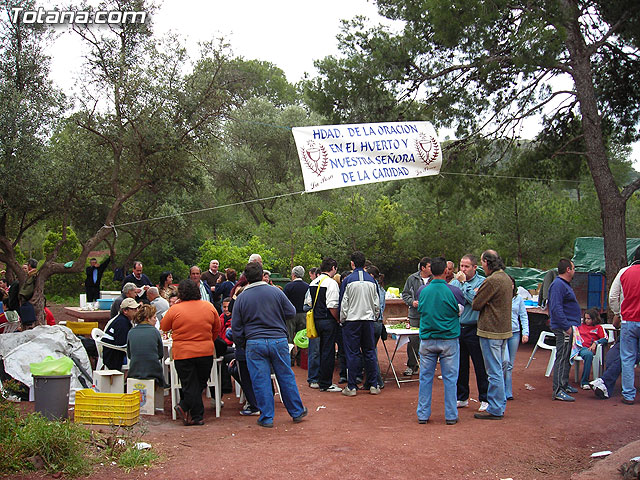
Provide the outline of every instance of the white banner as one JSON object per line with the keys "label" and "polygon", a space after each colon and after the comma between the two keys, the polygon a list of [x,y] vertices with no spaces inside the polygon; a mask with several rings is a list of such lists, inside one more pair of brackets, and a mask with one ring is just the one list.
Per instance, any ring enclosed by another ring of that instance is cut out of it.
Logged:
{"label": "white banner", "polygon": [[428,122],[404,122],[296,127],[292,129],[300,160],[306,192],[311,192],[362,184],[419,177],[438,174],[442,163],[442,152],[433,126]]}

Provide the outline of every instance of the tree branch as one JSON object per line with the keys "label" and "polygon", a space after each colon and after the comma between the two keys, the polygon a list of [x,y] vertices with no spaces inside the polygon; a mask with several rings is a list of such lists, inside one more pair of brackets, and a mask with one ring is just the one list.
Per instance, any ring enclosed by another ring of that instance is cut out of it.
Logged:
{"label": "tree branch", "polygon": [[636,190],[640,189],[640,177],[639,177],[631,183],[624,187],[621,193],[621,195],[624,199],[626,201],[631,197]]}

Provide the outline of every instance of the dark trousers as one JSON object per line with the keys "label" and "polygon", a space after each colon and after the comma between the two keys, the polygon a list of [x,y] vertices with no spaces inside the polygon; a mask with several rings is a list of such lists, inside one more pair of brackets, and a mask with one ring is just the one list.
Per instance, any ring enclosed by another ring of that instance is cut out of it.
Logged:
{"label": "dark trousers", "polygon": [[258,410],[257,401],[253,390],[253,386],[245,357],[243,353],[241,358],[236,357],[235,365],[229,370],[231,375],[241,386],[247,402],[251,410]]}
{"label": "dark trousers", "polygon": [[470,395],[469,379],[470,363],[470,358],[473,363],[478,391],[479,400],[482,402],[487,402],[488,378],[484,364],[484,360],[477,332],[477,325],[461,325],[459,371],[457,385],[457,399],[460,401],[468,400]]}
{"label": "dark trousers", "polygon": [[98,286],[94,287],[85,287],[86,295],[86,301],[89,302],[94,302],[99,299],[100,299],[100,288],[101,287]]}
{"label": "dark trousers", "polygon": [[347,377],[347,368],[346,357],[344,349],[343,331],[342,326],[338,326],[336,334],[337,353],[339,368],[339,375],[341,379]]}
{"label": "dark trousers", "polygon": [[[407,367],[408,367],[415,371],[418,370],[419,362],[417,355],[419,354],[420,344],[420,340],[419,335],[411,335],[409,338],[409,342],[407,345]],[[411,327],[420,327],[420,318],[409,318],[409,323]]]}
{"label": "dark trousers", "polygon": [[221,380],[221,384],[222,388],[221,393],[230,393],[233,391],[231,381],[231,377],[228,366],[231,361],[235,358],[235,349],[232,347],[228,347],[227,352],[225,353],[221,371],[222,371]]}
{"label": "dark trousers", "polygon": [[376,381],[372,381],[369,379],[365,379],[365,385],[377,385],[383,388],[384,384],[381,376],[378,358],[377,351],[377,347],[379,339],[380,340],[384,326],[382,321],[375,321],[374,324],[374,350],[376,357],[376,368],[377,372]]}
{"label": "dark trousers", "polygon": [[204,410],[204,406],[202,400],[202,393],[206,387],[208,379],[210,375],[213,363],[213,356],[205,356],[179,360],[175,360],[175,367],[182,386],[182,397],[180,405],[184,411],[190,413],[192,420],[196,421],[203,420]]}
{"label": "dark trousers", "polygon": [[347,372],[348,386],[351,390],[357,388],[357,383],[356,378],[360,375],[361,369],[360,359],[358,355],[362,352],[362,358],[367,379],[370,384],[365,384],[365,389],[373,385],[377,385],[377,358],[375,352],[374,329],[374,321],[346,321],[343,325],[343,338],[347,364]]}
{"label": "dark trousers", "polygon": [[329,388],[332,383],[333,373],[335,362],[335,349],[336,337],[338,329],[338,325],[335,319],[315,319],[316,328],[318,332],[320,344],[319,347],[319,365],[318,384],[321,389]]}
{"label": "dark trousers", "polygon": [[572,346],[572,336],[561,329],[552,329],[556,340],[556,357],[553,369],[553,396],[557,395],[568,387],[569,383],[570,357]]}
{"label": "dark trousers", "polygon": [[601,376],[601,377],[604,382],[608,392],[609,397],[611,397],[617,380],[621,374],[620,346],[618,341],[616,342],[608,351],[605,358],[605,369]]}

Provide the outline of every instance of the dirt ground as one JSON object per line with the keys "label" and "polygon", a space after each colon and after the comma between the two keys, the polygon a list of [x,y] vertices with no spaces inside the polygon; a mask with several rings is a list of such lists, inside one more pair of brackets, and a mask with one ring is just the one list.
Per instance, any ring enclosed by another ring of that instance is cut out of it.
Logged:
{"label": "dirt ground", "polygon": [[[415,411],[418,393],[418,382],[405,383],[398,389],[392,378],[378,397],[362,391],[354,398],[310,389],[306,382],[306,370],[294,366],[298,387],[310,414],[301,424],[294,424],[277,397],[274,429],[266,429],[256,425],[256,417],[239,416],[240,405],[234,394],[225,395],[221,417],[216,419],[214,410],[206,399],[205,426],[185,427],[170,417],[170,397],[165,397],[165,415],[140,417],[148,432],[144,437],[163,457],[163,462],[156,466],[127,473],[114,467],[98,467],[90,478],[139,479],[154,477],[159,478],[283,479],[290,478],[346,478],[505,479],[622,479],[617,469],[620,464],[640,454],[640,403],[630,406],[621,403],[618,384],[616,395],[607,401],[598,400],[591,391],[579,391],[575,404],[551,401],[551,379],[543,376],[550,352],[538,351],[529,369],[524,368],[534,346],[524,345],[518,352],[513,378],[515,400],[509,402],[503,421],[485,421],[472,418],[480,403],[472,400],[469,407],[459,410],[459,424],[445,426],[442,381],[434,381],[433,414],[427,425],[418,425]],[[615,453],[605,459],[591,459],[590,454],[609,449]],[[396,369],[403,370],[406,354],[403,350],[394,361]],[[384,349],[379,347],[380,366],[385,372],[388,362]],[[472,373],[472,398],[478,398]],[[392,352],[395,341],[389,338],[387,348]],[[16,478],[48,478],[37,476]]]}

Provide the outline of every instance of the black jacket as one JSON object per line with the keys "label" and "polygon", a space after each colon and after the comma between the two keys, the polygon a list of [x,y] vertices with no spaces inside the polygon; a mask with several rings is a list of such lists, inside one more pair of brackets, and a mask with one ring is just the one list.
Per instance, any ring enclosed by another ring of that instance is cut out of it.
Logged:
{"label": "black jacket", "polygon": [[[85,287],[87,288],[96,287],[100,288],[101,281],[103,274],[110,262],[110,256],[105,261],[97,267],[88,266],[85,271],[86,271]],[[93,273],[94,269],[97,270],[97,282],[93,282]]]}

